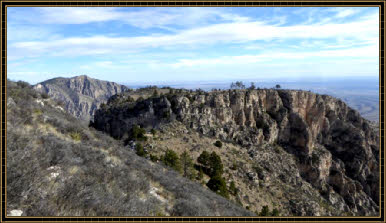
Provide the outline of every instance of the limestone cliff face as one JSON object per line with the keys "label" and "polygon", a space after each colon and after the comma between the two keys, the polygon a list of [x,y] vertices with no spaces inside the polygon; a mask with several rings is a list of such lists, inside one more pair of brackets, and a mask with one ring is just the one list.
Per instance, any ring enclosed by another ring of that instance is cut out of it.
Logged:
{"label": "limestone cliff face", "polygon": [[112,82],[97,80],[84,75],[71,78],[56,78],[42,82],[34,86],[34,89],[46,93],[56,100],[62,101],[65,105],[67,111],[76,117],[88,122],[93,116],[100,104],[106,102],[108,98],[127,89],[125,86]]}
{"label": "limestone cliff face", "polygon": [[[117,96],[111,99],[106,107],[102,108],[96,112],[94,126],[98,129],[105,131],[117,138],[122,138],[131,128],[133,124],[139,124],[145,127],[156,127],[165,122],[176,119],[191,128],[200,132],[205,135],[237,143],[249,149],[253,149],[264,142],[280,144],[288,151],[299,157],[298,167],[301,176],[318,189],[323,196],[333,204],[337,199],[328,195],[337,192],[344,200],[345,204],[340,206],[348,205],[353,213],[360,215],[377,213],[379,197],[379,138],[374,129],[370,127],[370,123],[361,117],[358,112],[352,109],[340,100],[326,95],[320,95],[304,91],[284,90],[230,90],[205,93],[184,93],[153,98],[135,103],[123,103],[125,95]],[[115,102],[119,100],[119,105]]]}

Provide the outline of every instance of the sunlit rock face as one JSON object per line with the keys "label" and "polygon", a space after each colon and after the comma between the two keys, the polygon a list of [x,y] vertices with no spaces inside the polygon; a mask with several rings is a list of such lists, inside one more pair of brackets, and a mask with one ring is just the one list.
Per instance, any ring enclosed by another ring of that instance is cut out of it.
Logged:
{"label": "sunlit rock face", "polygon": [[[157,97],[118,107],[114,104],[114,100],[110,100],[106,107],[96,111],[94,127],[109,133],[114,137],[120,138],[131,129],[133,124],[139,124],[144,127],[156,127],[172,120],[176,120],[205,135],[240,144],[248,149],[256,147],[264,143],[279,144],[289,152],[299,157],[298,167],[301,176],[309,182],[333,202],[344,200],[345,204],[340,206],[348,205],[358,215],[378,212],[379,190],[379,166],[378,162],[379,144],[379,137],[368,121],[362,118],[357,111],[353,110],[340,100],[330,96],[317,94],[305,91],[265,89],[261,90],[236,90],[205,92],[186,92],[178,94]],[[336,192],[341,198],[335,197]]]}
{"label": "sunlit rock face", "polygon": [[99,107],[101,103],[105,103],[109,97],[118,93],[125,91],[128,88],[113,82],[103,81],[95,79],[83,75],[70,78],[57,78],[45,81],[34,86],[35,90],[46,93],[54,99],[63,102],[67,111],[76,117],[87,122],[92,119],[95,112]]}

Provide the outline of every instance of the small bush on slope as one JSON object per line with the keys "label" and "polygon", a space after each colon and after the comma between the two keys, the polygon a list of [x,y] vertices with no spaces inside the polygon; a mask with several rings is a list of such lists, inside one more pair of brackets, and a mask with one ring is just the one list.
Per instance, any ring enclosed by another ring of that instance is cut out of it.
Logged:
{"label": "small bush on slope", "polygon": [[171,150],[167,150],[163,156],[162,155],[161,159],[165,165],[170,167],[174,169],[176,171],[181,172],[182,170],[180,160],[178,156],[175,152]]}

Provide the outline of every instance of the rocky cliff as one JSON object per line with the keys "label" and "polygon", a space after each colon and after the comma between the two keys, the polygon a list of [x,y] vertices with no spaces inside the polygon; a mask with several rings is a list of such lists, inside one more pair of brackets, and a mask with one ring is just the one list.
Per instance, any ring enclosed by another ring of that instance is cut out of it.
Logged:
{"label": "rocky cliff", "polygon": [[311,184],[328,203],[342,213],[348,211],[355,215],[374,215],[378,214],[379,190],[379,138],[375,131],[366,120],[340,100],[326,95],[320,95],[309,92],[288,90],[237,90],[206,92],[184,92],[151,98],[138,102],[125,102],[125,95],[118,95],[111,98],[106,106],[96,111],[94,127],[104,131],[116,138],[124,138],[131,129],[133,124],[139,124],[144,127],[151,128],[156,128],[175,120],[184,124],[187,128],[198,131],[203,135],[238,144],[249,151],[259,151],[260,145],[267,143],[280,145],[289,153],[297,157],[297,165],[301,178]]}
{"label": "rocky cliff", "polygon": [[68,78],[55,78],[40,83],[34,86],[35,90],[46,93],[56,100],[62,101],[65,105],[65,109],[76,117],[88,122],[93,117],[94,113],[101,103],[106,102],[109,97],[118,93],[125,91],[128,88],[113,82],[103,81],[91,78],[85,75]]}

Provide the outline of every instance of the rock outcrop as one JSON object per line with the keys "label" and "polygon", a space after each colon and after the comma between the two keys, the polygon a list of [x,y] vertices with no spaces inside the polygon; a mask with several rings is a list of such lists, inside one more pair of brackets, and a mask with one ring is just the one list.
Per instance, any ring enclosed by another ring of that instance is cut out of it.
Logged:
{"label": "rock outcrop", "polygon": [[91,78],[85,75],[68,78],[55,78],[40,83],[34,86],[35,90],[46,93],[57,101],[62,101],[65,105],[65,109],[70,113],[76,117],[87,122],[91,119],[92,120],[95,111],[99,108],[100,104],[106,102],[108,98],[115,94],[123,92],[128,88],[122,85],[113,82],[103,81]]}
{"label": "rock outcrop", "polygon": [[314,187],[332,204],[344,199],[341,212],[346,211],[343,206],[347,205],[351,213],[355,215],[374,215],[378,214],[379,190],[379,137],[368,121],[362,118],[357,111],[353,110],[340,100],[326,95],[320,95],[305,91],[264,89],[266,90],[232,90],[226,91],[183,93],[150,98],[142,101],[124,103],[125,95],[118,95],[110,99],[107,105],[96,111],[93,125],[96,129],[102,130],[119,139],[125,137],[135,123],[147,128],[154,128],[172,120],[180,121],[190,128],[198,131],[204,135],[218,138],[224,141],[237,143],[249,150],[265,143],[278,144],[299,158],[298,167],[301,177],[307,181]]}

